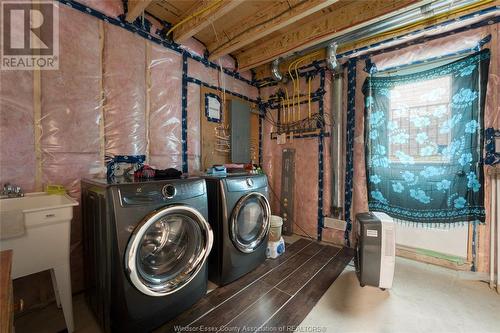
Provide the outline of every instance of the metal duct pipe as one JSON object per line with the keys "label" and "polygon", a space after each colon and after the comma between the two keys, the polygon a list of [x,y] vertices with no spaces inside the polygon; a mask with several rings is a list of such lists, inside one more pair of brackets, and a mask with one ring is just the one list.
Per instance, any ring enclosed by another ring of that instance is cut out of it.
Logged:
{"label": "metal duct pipe", "polygon": [[342,181],[344,178],[344,162],[345,158],[344,151],[344,142],[345,132],[343,106],[343,92],[344,78],[342,73],[338,73],[333,76],[332,80],[331,99],[331,109],[333,120],[331,139],[331,170],[332,174],[331,187],[332,192],[331,199],[331,212],[334,218],[342,219],[343,201],[343,185]]}
{"label": "metal duct pipe", "polygon": [[277,81],[281,81],[283,78],[283,76],[279,68],[279,62],[280,64],[279,58],[273,61],[271,67],[271,71],[273,79]]}
{"label": "metal duct pipe", "polygon": [[337,56],[336,52],[337,48],[337,43],[332,43],[327,47],[326,52],[326,62],[327,68],[333,71],[337,68],[339,64],[337,60]]}
{"label": "metal duct pipe", "polygon": [[403,13],[373,23],[367,26],[351,31],[339,36],[335,37],[330,40],[306,49],[302,51],[296,52],[285,57],[285,59],[296,56],[301,56],[316,50],[327,47],[335,42],[338,45],[349,43],[395,29],[414,23],[431,16],[437,15],[476,3],[481,2],[481,0],[435,0],[437,1],[428,2],[419,7],[411,9]]}
{"label": "metal duct pipe", "polygon": [[350,42],[368,37],[407,25],[415,23],[430,16],[437,15],[449,11],[451,11],[480,1],[478,0],[460,0],[456,1],[450,0],[439,0],[411,10],[403,14],[376,22],[369,25],[333,39],[333,40],[328,43],[335,42],[339,44]]}

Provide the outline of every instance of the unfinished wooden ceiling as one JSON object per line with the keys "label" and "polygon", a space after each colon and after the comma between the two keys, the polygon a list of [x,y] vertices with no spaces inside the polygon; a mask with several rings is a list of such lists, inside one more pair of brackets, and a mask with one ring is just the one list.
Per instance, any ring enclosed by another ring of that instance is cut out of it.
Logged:
{"label": "unfinished wooden ceiling", "polygon": [[269,62],[275,59],[328,40],[353,29],[362,27],[384,17],[428,3],[430,1],[404,0],[204,0],[129,0],[127,20],[132,21],[144,12],[171,23],[174,27],[171,33],[175,42],[182,43],[192,36],[206,45],[211,61],[228,54],[236,58],[240,69],[247,70]]}

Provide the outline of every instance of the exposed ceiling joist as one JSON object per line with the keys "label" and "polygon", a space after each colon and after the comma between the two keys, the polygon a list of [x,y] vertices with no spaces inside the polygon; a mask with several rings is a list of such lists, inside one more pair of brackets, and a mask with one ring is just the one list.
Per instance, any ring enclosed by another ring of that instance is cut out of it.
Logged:
{"label": "exposed ceiling joist", "polygon": [[126,21],[130,23],[135,21],[137,17],[139,17],[152,1],[153,0],[129,0],[128,3],[128,11],[126,17]]}
{"label": "exposed ceiling joist", "polygon": [[[339,45],[337,52],[339,54],[356,49],[391,39],[418,30],[422,30],[430,25],[436,25],[446,21],[452,20],[471,13],[486,9],[491,7],[492,3],[480,3],[475,6],[465,8],[461,10],[435,16],[431,16],[423,19],[420,22],[414,23],[406,27],[397,28],[397,29],[379,34],[360,40],[354,40],[349,43]],[[256,80],[270,77],[272,73],[269,64],[264,64],[254,68]],[[314,52],[314,56],[308,57],[308,63],[315,61],[324,60],[326,56],[325,47],[317,52],[319,53]],[[281,62],[279,67],[281,72],[286,72],[290,63],[297,59],[297,57],[292,57]],[[410,40],[405,38],[400,41],[400,43],[404,43]],[[462,25],[464,26],[471,23],[463,21]],[[439,29],[435,31],[439,34]],[[419,38],[417,35],[415,38]]]}
{"label": "exposed ceiling joist", "polygon": [[220,1],[214,0],[218,3],[210,2],[206,2],[196,8],[193,12],[188,14],[185,19],[180,22],[173,32],[173,38],[175,42],[180,43],[184,42],[191,37],[192,37],[200,31],[206,28],[216,20],[220,18],[235,8],[243,2],[243,0],[226,0]]}
{"label": "exposed ceiling joist", "polygon": [[213,60],[239,49],[278,30],[294,23],[303,18],[327,7],[339,0],[303,0],[291,5],[288,1],[276,2],[264,9],[262,14],[257,17],[249,17],[241,21],[239,25],[228,29],[224,29],[224,39],[210,43],[207,47],[210,54],[209,59]]}
{"label": "exposed ceiling joist", "polygon": [[267,39],[255,47],[250,48],[241,53],[237,57],[240,70],[246,70],[271,61],[280,56],[288,55],[294,52],[299,51],[328,40],[345,33],[368,25],[375,21],[406,10],[420,6],[428,1],[405,0],[391,1],[377,0],[379,1],[365,1],[361,0],[351,2],[326,14],[321,15],[314,19],[302,25],[299,25],[275,37]]}

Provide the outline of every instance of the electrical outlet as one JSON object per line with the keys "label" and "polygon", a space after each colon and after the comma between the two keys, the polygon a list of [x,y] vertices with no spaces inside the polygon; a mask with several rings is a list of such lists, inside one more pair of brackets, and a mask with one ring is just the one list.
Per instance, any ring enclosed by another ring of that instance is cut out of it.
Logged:
{"label": "electrical outlet", "polygon": [[325,217],[324,220],[324,225],[326,228],[330,228],[338,230],[344,231],[346,227],[346,221],[328,217]]}

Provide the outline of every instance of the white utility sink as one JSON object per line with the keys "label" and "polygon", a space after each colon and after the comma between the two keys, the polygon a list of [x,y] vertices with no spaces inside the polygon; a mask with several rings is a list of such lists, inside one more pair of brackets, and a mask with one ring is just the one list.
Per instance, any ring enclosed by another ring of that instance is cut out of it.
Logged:
{"label": "white utility sink", "polygon": [[[58,307],[62,305],[68,332],[73,332],[73,323],[71,289],[70,268],[69,264],[70,252],[70,243],[71,221],[73,214],[73,207],[78,205],[77,201],[67,195],[53,195],[44,192],[28,193],[24,197],[0,199],[0,223],[4,231],[0,238],[0,250],[13,249],[12,278],[17,278],[45,270],[50,270]],[[5,230],[12,232],[13,237],[8,239]]]}

